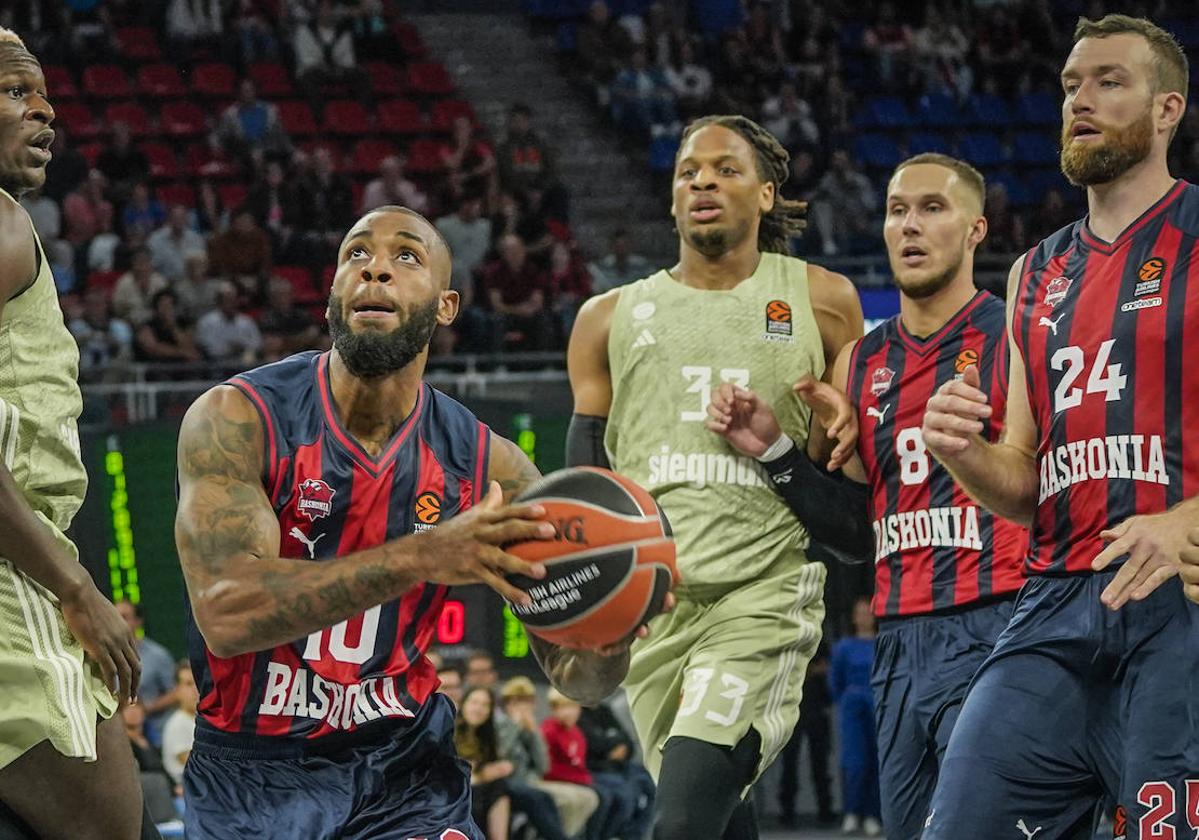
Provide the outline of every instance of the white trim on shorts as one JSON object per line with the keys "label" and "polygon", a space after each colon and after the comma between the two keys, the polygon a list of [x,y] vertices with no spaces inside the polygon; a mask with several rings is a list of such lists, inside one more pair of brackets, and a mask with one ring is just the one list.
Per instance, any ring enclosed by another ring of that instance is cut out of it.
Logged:
{"label": "white trim on shorts", "polygon": [[802,649],[809,642],[806,623],[802,619],[802,613],[814,598],[818,598],[822,595],[819,577],[819,565],[809,562],[802,568],[794,604],[787,617],[802,628],[795,641],[786,647],[779,659],[779,667],[771,684],[767,706],[762,719],[765,732],[760,733],[763,739],[761,753],[763,763],[773,758],[791,736],[791,731],[784,732],[782,708],[788,693],[788,686]]}
{"label": "white trim on shorts", "polygon": [[20,412],[18,408],[0,398],[0,458],[7,467],[11,469],[15,462],[15,454],[19,428]]}

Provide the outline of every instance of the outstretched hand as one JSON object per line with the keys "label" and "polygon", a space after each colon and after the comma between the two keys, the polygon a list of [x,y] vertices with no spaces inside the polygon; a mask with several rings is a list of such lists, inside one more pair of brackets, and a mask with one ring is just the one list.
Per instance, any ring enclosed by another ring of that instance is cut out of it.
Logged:
{"label": "outstretched hand", "polygon": [[794,391],[812,410],[820,424],[826,429],[828,438],[837,441],[826,468],[832,472],[844,466],[856,450],[859,433],[857,411],[847,395],[832,385],[807,374],[792,386]]}
{"label": "outstretched hand", "polygon": [[714,392],[707,408],[708,418],[704,421],[707,428],[725,439],[738,453],[758,459],[783,433],[771,407],[751,390],[727,382],[721,384]]}

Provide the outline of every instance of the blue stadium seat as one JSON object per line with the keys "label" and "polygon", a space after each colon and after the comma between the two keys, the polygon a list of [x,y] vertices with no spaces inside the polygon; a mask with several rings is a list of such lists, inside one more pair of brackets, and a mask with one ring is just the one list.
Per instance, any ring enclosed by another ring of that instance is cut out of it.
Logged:
{"label": "blue stadium seat", "polygon": [[1048,132],[1040,131],[1022,131],[1017,134],[1014,141],[1014,160],[1019,163],[1035,165],[1051,165],[1057,162],[1059,158],[1059,150],[1056,142]]}
{"label": "blue stadium seat", "polygon": [[1025,185],[1015,174],[1008,172],[999,172],[987,178],[988,184],[1002,184],[1006,190],[1011,206],[1017,208],[1026,208],[1032,201],[1031,193]]}
{"label": "blue stadium seat", "polygon": [[1050,189],[1057,189],[1065,194],[1068,202],[1072,200],[1072,192],[1077,190],[1064,177],[1058,168],[1038,168],[1029,170],[1024,173],[1023,179],[1028,191],[1031,203],[1038,204]]}
{"label": "blue stadium seat", "polygon": [[991,167],[1001,165],[1004,161],[1003,150],[997,137],[993,134],[977,132],[964,135],[959,144],[959,156],[977,168]]}
{"label": "blue stadium seat", "polygon": [[958,125],[962,119],[957,103],[952,97],[942,94],[926,94],[919,99],[916,117],[918,123],[923,126],[934,128],[952,128]]}
{"label": "blue stadium seat", "polygon": [[931,152],[946,154],[952,154],[952,145],[948,137],[941,134],[929,132],[918,132],[912,134],[907,145],[909,154],[914,155]]}
{"label": "blue stadium seat", "polygon": [[692,0],[692,20],[696,22],[704,37],[708,39],[716,39],[729,30],[741,25],[744,18],[744,10],[739,0]]}
{"label": "blue stadium seat", "polygon": [[1061,119],[1060,103],[1055,97],[1043,92],[1024,94],[1018,99],[1017,108],[1019,123],[1038,126],[1047,126],[1060,125]]}
{"label": "blue stadium seat", "polygon": [[969,125],[979,127],[1009,127],[1013,122],[1012,112],[1006,100],[995,94],[977,94],[970,97],[965,106],[965,113],[966,121]]}
{"label": "blue stadium seat", "polygon": [[679,138],[668,135],[661,135],[651,141],[649,149],[649,165],[651,170],[655,172],[672,172],[680,143]]}
{"label": "blue stadium seat", "polygon": [[890,169],[896,165],[904,158],[894,138],[886,134],[866,134],[858,135],[854,142],[853,153],[855,157],[869,167],[885,168]]}
{"label": "blue stadium seat", "polygon": [[913,120],[911,115],[902,99],[892,96],[871,98],[867,104],[867,108],[873,120],[873,125],[887,129],[906,128],[913,126]]}
{"label": "blue stadium seat", "polygon": [[585,14],[590,0],[525,0],[525,7],[530,16],[546,20],[566,20],[582,18]]}

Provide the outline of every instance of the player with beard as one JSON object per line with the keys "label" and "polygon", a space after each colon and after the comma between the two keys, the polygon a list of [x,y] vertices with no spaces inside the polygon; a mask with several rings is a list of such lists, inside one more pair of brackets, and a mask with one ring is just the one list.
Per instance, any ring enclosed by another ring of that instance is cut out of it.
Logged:
{"label": "player with beard", "polygon": [[1188,74],[1186,55],[1170,35],[1147,20],[1111,14],[1098,21],[1080,20],[1063,73],[1062,171],[1087,191],[1088,215],[1041,242],[1014,265],[1009,279],[1008,310],[1011,370],[1004,438],[993,444],[980,434],[993,411],[990,396],[965,380],[946,383],[929,402],[922,429],[926,446],[983,507],[1030,526],[1029,576],[1006,629],[976,677],[949,744],[924,837],[928,840],[1009,840],[1018,831],[1037,840],[1056,840],[1086,828],[1092,807],[1105,795],[1118,803],[1116,823],[1125,838],[1192,838],[1199,829],[1199,608],[1185,599],[1177,573],[1183,548],[1199,514],[1199,380],[1186,369],[1199,319],[1199,292],[1192,287],[1199,264],[1199,188],[1169,176],[1166,151],[1185,110]]}
{"label": "player with beard", "polygon": [[[625,684],[647,767],[658,781],[656,839],[665,840],[724,837],[749,840],[758,834],[747,789],[784,745],[796,723],[804,671],[821,638],[825,568],[804,553],[811,533],[837,540],[841,516],[809,491],[812,513],[797,517],[768,485],[773,479],[803,492],[832,447],[826,428],[837,436],[836,463],[853,448],[852,411],[838,415],[826,399],[832,387],[820,381],[843,346],[862,334],[862,313],[855,289],[846,278],[789,256],[789,240],[802,228],[805,206],[777,194],[788,173],[788,154],[768,132],[742,116],[715,116],[694,121],[685,132],[675,165],[671,211],[679,233],[679,261],[674,267],[590,300],[581,310],[570,340],[568,364],[575,406],[568,438],[568,463],[608,466],[647,487],[670,519],[678,546],[679,604],[672,614],[655,620],[655,637],[634,644]],[[739,455],[703,426],[711,391],[724,381],[755,387],[774,408],[789,436],[759,461]],[[799,398],[791,388],[800,379],[806,380]]]}
{"label": "player with beard", "polygon": [[[234,377],[200,397],[183,418],[178,455],[180,494],[175,536],[190,598],[188,647],[200,695],[194,747],[184,770],[188,838],[322,838],[483,840],[470,817],[470,769],[453,754],[453,704],[437,690],[436,669],[425,655],[450,584],[485,583],[513,602],[528,598],[503,578],[508,572],[543,578],[544,565],[522,562],[499,547],[513,541],[553,535],[540,507],[504,502],[539,476],[522,451],[481,424],[467,409],[422,382],[433,328],[453,322],[460,299],[449,287],[450,255],[444,240],[424,218],[402,207],[383,207],[359,219],[341,245],[327,312],[334,349],[303,353]],[[546,665],[561,686],[577,692],[612,691],[611,654],[553,650]]]}
{"label": "player with beard", "polygon": [[[119,840],[158,836],[149,817],[144,819],[140,783],[120,717],[113,714],[119,701],[135,697],[141,668],[133,637],[117,610],[95,586],[66,532],[84,499],[87,483],[76,424],[83,403],[77,382],[78,350],[64,324],[50,267],[30,219],[16,200],[45,183],[54,116],[40,64],[13,32],[0,28],[0,302],[0,800],[41,837]],[[0,835],[10,822],[17,822],[6,814],[0,817]]]}
{"label": "player with beard", "polygon": [[[919,839],[944,753],[971,679],[1010,617],[1027,547],[1027,531],[976,506],[945,469],[926,454],[920,431],[927,399],[944,383],[960,379],[988,394],[993,411],[979,422],[984,439],[997,442],[1002,429],[1009,368],[1004,305],[997,297],[974,287],[973,254],[986,234],[984,177],[963,160],[926,153],[900,163],[889,182],[883,231],[892,272],[900,292],[900,313],[841,351],[831,381],[856,403],[860,430],[856,455],[844,466],[845,475],[869,488],[856,506],[860,523],[872,523],[875,576],[874,613],[880,620],[872,673],[884,828],[890,840]],[[770,408],[752,391],[724,384],[714,395],[707,424],[740,452],[757,458],[783,434]],[[830,504],[855,504],[843,488],[826,478]]]}

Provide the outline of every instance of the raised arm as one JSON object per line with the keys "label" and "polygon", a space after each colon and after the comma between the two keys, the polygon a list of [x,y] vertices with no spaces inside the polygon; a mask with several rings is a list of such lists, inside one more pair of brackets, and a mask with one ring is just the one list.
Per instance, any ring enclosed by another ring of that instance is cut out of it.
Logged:
{"label": "raised arm", "polygon": [[[85,568],[66,551],[29,503],[4,460],[0,456],[0,556],[56,596],[69,628],[91,659],[99,665],[106,684],[123,698],[134,698],[140,676],[140,662],[133,637],[117,610],[98,589]],[[28,289],[37,276],[37,253],[31,222],[25,211],[11,199],[0,196],[0,320],[6,304]]]}
{"label": "raised arm", "polygon": [[[861,338],[864,332],[864,320],[858,292],[848,277],[810,264],[808,270],[810,301],[820,334],[825,360],[823,383],[832,383],[836,362],[846,347]],[[838,450],[837,464],[842,462],[856,445],[857,430],[856,415],[848,398],[838,401],[836,393],[825,389],[817,395],[823,404],[815,405],[808,395],[817,396],[816,388],[809,388],[797,392],[814,409],[807,442],[807,453],[817,464],[829,461],[834,449]],[[855,418],[851,426],[843,429],[836,421],[850,414]],[[831,438],[828,433],[831,427],[842,433],[839,438]],[[842,395],[846,389],[843,384],[837,388]]]}
{"label": "raised arm", "polygon": [[612,398],[612,386],[608,360],[608,341],[612,317],[620,292],[619,288],[592,298],[583,304],[576,319],[570,339],[567,360],[574,407],[567,438],[566,461],[568,465],[610,466],[604,445],[604,435]]}
{"label": "raised arm", "polygon": [[543,565],[526,563],[498,549],[504,543],[552,535],[552,525],[533,521],[542,514],[539,507],[503,505],[499,488],[493,486],[483,503],[427,533],[405,537],[339,558],[317,562],[279,557],[279,524],[261,483],[264,452],[262,425],[249,399],[230,386],[217,386],[196,401],[185,416],[179,435],[178,463],[180,497],[175,529],[177,546],[196,621],[213,653],[225,657],[266,649],[298,639],[399,596],[421,581],[454,584],[483,582],[512,600],[528,597],[504,581],[503,574],[516,571],[539,579],[545,574]]}

